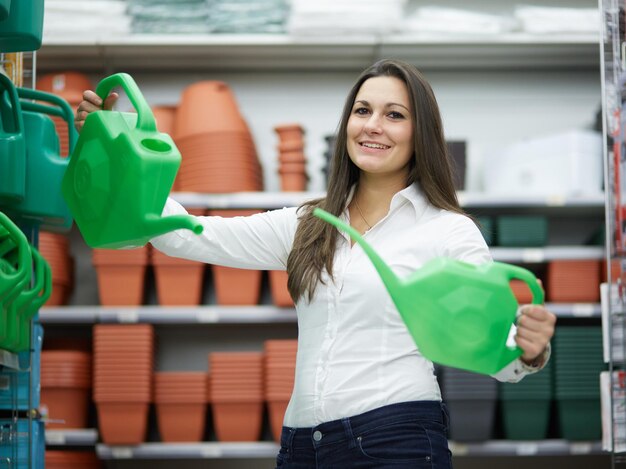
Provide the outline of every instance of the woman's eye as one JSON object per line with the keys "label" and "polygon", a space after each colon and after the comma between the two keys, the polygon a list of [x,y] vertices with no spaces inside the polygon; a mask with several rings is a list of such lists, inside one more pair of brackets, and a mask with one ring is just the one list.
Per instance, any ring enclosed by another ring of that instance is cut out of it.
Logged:
{"label": "woman's eye", "polygon": [[388,114],[392,119],[404,119],[404,115],[399,112],[393,111]]}
{"label": "woman's eye", "polygon": [[354,114],[361,115],[365,115],[370,112],[369,111],[368,109],[363,107],[359,107],[354,110]]}

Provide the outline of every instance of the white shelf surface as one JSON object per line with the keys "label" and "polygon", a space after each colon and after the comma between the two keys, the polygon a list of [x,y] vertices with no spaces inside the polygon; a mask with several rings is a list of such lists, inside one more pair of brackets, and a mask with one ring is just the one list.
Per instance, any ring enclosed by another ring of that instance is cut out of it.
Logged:
{"label": "white shelf surface", "polygon": [[529,248],[490,247],[490,251],[494,260],[497,261],[515,263],[538,263],[559,260],[600,260],[605,258],[606,254],[605,248],[601,246],[549,246],[545,247]]}
{"label": "white shelf surface", "polygon": [[[129,324],[136,323],[165,324],[252,324],[275,323],[293,323],[297,322],[295,309],[260,305],[262,306],[209,306],[186,307],[156,306],[120,307],[86,306],[66,306],[45,308],[40,311],[40,321],[44,324],[80,324],[113,323]],[[560,317],[601,317],[600,303],[546,303],[546,307],[556,315]]]}
{"label": "white shelf surface", "polygon": [[[153,459],[157,460],[174,459],[215,459],[238,458],[275,458],[280,446],[273,442],[251,442],[231,443],[205,442],[203,443],[147,443],[135,446],[110,446],[99,443],[95,448],[100,459],[108,460],[115,459]],[[573,442],[556,440],[526,441],[519,441],[497,440],[473,443],[464,443],[450,442],[450,448],[454,456],[556,456],[602,454],[601,443],[596,441],[584,442]]]}
{"label": "white shelf surface", "polygon": [[98,440],[98,433],[96,429],[71,429],[65,430],[45,429],[45,441],[47,446],[94,446]]}
{"label": "white shelf surface", "polygon": [[[297,206],[308,200],[325,196],[325,192],[242,192],[227,194],[206,194],[185,192],[171,193],[173,198],[188,208],[239,209],[274,209]],[[565,196],[558,194],[547,196],[499,196],[482,193],[461,191],[457,193],[461,206],[468,208],[525,208],[529,207],[536,208],[555,209],[570,208],[574,209],[585,208],[598,209],[598,213],[603,213],[605,201],[605,196],[601,193],[595,195],[577,196]]]}
{"label": "white shelf surface", "polygon": [[392,35],[379,37],[375,35],[300,37],[281,34],[242,35],[238,34],[188,35],[134,35],[81,40],[75,36],[59,37],[44,37],[42,48],[37,52],[38,69],[56,69],[61,62],[64,68],[101,69],[107,66],[129,69],[209,69],[270,70],[355,69],[361,69],[381,57],[396,57],[417,63],[422,68],[553,68],[590,68],[599,66],[599,36],[591,34],[534,35],[521,33],[510,33],[498,35],[469,36],[455,35]]}

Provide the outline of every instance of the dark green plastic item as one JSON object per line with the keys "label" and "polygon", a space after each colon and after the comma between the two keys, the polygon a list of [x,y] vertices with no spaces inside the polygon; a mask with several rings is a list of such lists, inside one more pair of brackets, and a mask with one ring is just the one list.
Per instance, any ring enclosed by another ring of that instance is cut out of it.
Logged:
{"label": "dark green plastic item", "polygon": [[522,354],[520,347],[510,347],[505,344],[517,314],[518,304],[509,285],[510,280],[519,279],[527,283],[533,295],[533,303],[543,303],[543,292],[535,276],[528,270],[515,266],[497,262],[475,265],[447,258],[437,258],[428,262],[408,278],[400,280],[356,230],[329,213],[317,208],[314,215],[348,233],[363,249],[373,263],[421,353],[431,361],[444,365],[484,374],[494,374]]}
{"label": "dark green plastic item", "polygon": [[18,93],[20,97],[49,102],[51,106],[24,100],[19,101],[22,111],[27,150],[25,198],[21,201],[6,206],[6,210],[14,220],[36,225],[41,229],[58,232],[66,232],[70,230],[73,220],[69,209],[61,193],[61,185],[69,160],[60,156],[58,136],[53,121],[46,115],[52,115],[62,117],[69,129],[69,142],[70,150],[75,145],[76,135],[73,129],[73,111],[67,102],[58,96],[40,91],[18,88]]}
{"label": "dark green plastic item", "polygon": [[115,86],[122,86],[138,114],[102,110],[90,113],[86,119],[62,184],[62,193],[87,244],[94,248],[118,248],[145,245],[151,238],[176,229],[191,229],[198,235],[203,228],[192,216],[180,215],[161,218],[161,214],[181,161],[181,155],[169,135],[158,132],[152,111],[132,78],[128,74],[120,73],[106,78],[98,85],[96,92],[103,100]]}
{"label": "dark green plastic item", "polygon": [[0,206],[23,199],[25,195],[26,167],[26,158],[25,141],[23,131],[24,127],[17,94],[15,86],[7,76],[0,73],[0,125]]}
{"label": "dark green plastic item", "polygon": [[11,2],[8,17],[4,20],[0,22],[0,49],[3,53],[10,52],[33,51],[37,50],[41,47],[44,10],[44,0],[15,0]]}
{"label": "dark green plastic item", "polygon": [[52,276],[50,267],[47,262],[35,248],[31,247],[31,249],[34,265],[33,269],[35,278],[35,283],[29,288],[25,288],[13,302],[8,305],[8,309],[6,329],[6,338],[0,341],[0,348],[4,348],[8,350],[16,352],[28,350],[30,346],[30,332],[31,326],[30,321],[40,308],[48,299],[52,291]]}
{"label": "dark green plastic item", "polygon": [[0,311],[4,311],[4,305],[15,298],[30,279],[31,267],[31,257],[30,248],[26,237],[22,232],[4,213],[0,212]]}
{"label": "dark green plastic item", "polygon": [[11,0],[0,0],[0,21],[7,19],[9,15],[11,4]]}

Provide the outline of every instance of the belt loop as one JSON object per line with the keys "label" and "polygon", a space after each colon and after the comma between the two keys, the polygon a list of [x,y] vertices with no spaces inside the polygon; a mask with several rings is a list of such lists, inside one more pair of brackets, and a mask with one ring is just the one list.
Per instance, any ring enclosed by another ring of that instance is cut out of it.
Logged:
{"label": "belt loop", "polygon": [[295,428],[289,427],[288,426],[289,430],[289,435],[288,435],[286,444],[287,448],[288,456],[286,457],[290,460],[291,460],[293,453],[293,441],[295,436],[296,430]]}
{"label": "belt loop", "polygon": [[442,418],[443,422],[446,432],[447,433],[449,429],[449,415],[446,404],[442,401],[441,402]]}
{"label": "belt loop", "polygon": [[348,447],[350,449],[356,448],[356,442],[350,423],[350,419],[348,418],[343,418],[341,421],[343,425],[344,429],[344,431],[347,437],[349,442]]}

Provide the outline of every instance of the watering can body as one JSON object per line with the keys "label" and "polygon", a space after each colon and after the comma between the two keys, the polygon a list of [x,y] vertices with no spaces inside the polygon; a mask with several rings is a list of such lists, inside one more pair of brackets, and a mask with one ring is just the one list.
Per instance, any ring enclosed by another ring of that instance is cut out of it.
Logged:
{"label": "watering can body", "polygon": [[373,263],[417,346],[422,354],[431,361],[444,365],[484,374],[495,374],[523,353],[518,346],[507,346],[507,339],[516,319],[518,303],[510,287],[510,280],[517,279],[526,282],[532,292],[534,303],[543,303],[543,292],[534,275],[529,271],[518,266],[497,262],[475,265],[448,258],[433,258],[406,279],[399,279],[389,267],[356,230],[332,215],[320,209],[315,209],[314,214],[320,218],[347,232],[363,249]]}
{"label": "watering can body", "polygon": [[111,111],[98,111],[88,114],[62,184],[62,193],[87,244],[95,248],[116,248],[144,245],[153,237],[171,230],[185,228],[199,232],[203,229],[192,217],[184,216],[160,217],[181,161],[181,155],[169,135],[158,132],[151,110],[128,75],[116,74],[102,81],[95,91],[104,98],[115,84],[123,86],[137,110],[137,114]]}
{"label": "watering can body", "polygon": [[41,46],[44,12],[44,0],[13,0],[9,2],[2,0],[0,8],[0,16],[6,12],[6,18],[0,21],[0,50],[5,53],[9,52],[32,51],[38,50]]}
{"label": "watering can body", "polygon": [[24,135],[24,127],[17,92],[11,80],[5,75],[0,73],[0,107],[0,200],[0,205],[21,201],[25,195],[26,173],[26,146]]}
{"label": "watering can body", "polygon": [[0,212],[0,310],[4,311],[4,305],[9,303],[14,300],[30,279],[31,263],[31,257],[30,248],[26,237],[21,231],[4,213]]}

